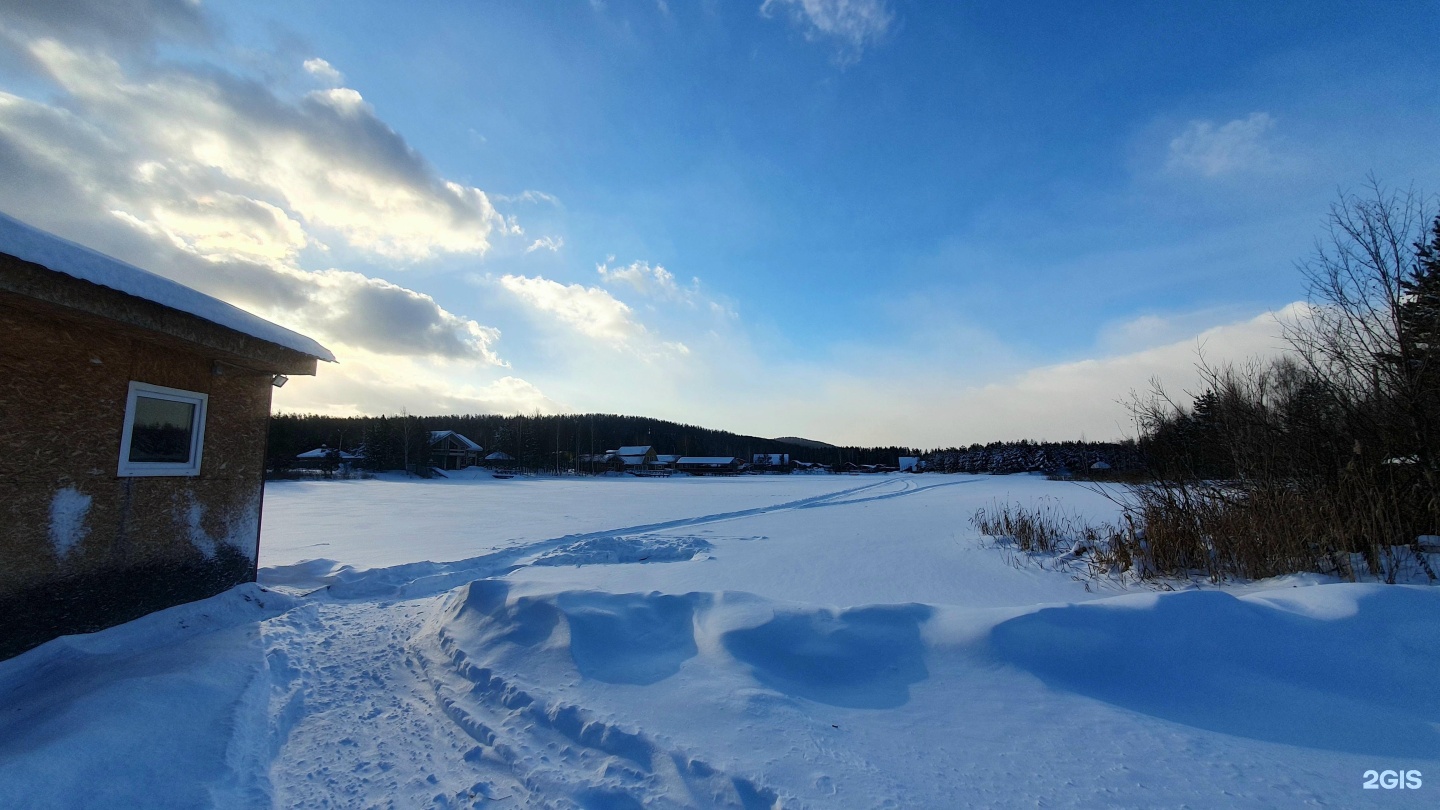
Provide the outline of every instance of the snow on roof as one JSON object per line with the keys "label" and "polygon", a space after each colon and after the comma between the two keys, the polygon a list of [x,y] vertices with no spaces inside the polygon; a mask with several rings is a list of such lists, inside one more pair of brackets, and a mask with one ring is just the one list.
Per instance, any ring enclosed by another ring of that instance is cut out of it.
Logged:
{"label": "snow on roof", "polygon": [[489,454],[485,457],[485,460],[494,461],[509,460],[513,460],[513,457],[502,451],[496,451]]}
{"label": "snow on roof", "polygon": [[630,455],[621,455],[620,457],[626,465],[632,466],[645,464],[646,456],[642,454],[632,454]]}
{"label": "snow on roof", "polygon": [[186,286],[25,224],[0,212],[0,252],[44,267],[52,271],[103,286],[199,317],[230,329],[329,362],[335,362],[335,356],[316,341]]}
{"label": "snow on roof", "polygon": [[627,446],[621,447],[614,452],[616,455],[625,456],[647,455],[653,446],[645,445],[647,446]]}
{"label": "snow on roof", "polygon": [[658,462],[672,463],[677,461],[682,457],[677,454],[657,454],[656,458]]}
{"label": "snow on roof", "polygon": [[683,457],[677,460],[677,464],[731,464],[738,460],[734,457]]}
{"label": "snow on roof", "polygon": [[326,447],[322,447],[301,453],[296,456],[297,459],[323,459],[327,457],[332,457],[341,460],[362,460],[366,457],[361,453],[356,453],[349,451],[337,451]]}
{"label": "snow on roof", "polygon": [[454,431],[429,431],[430,444],[434,444],[442,440],[448,436],[453,436],[467,449],[475,451],[482,451],[482,447],[466,437]]}

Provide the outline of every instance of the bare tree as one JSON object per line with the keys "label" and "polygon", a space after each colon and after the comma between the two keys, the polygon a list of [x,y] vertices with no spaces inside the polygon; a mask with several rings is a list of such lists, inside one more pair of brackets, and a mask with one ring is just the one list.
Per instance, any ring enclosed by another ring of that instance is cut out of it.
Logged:
{"label": "bare tree", "polygon": [[1435,219],[1433,200],[1414,190],[1389,190],[1371,177],[1362,194],[1344,194],[1332,207],[1327,235],[1318,242],[1313,255],[1299,265],[1309,284],[1310,317],[1288,323],[1286,336],[1304,364],[1329,388],[1337,403],[1345,410],[1357,443],[1356,454],[1377,460],[1416,465],[1424,478],[1432,501],[1440,487],[1436,402],[1440,400],[1436,351],[1406,320],[1406,311],[1413,311],[1414,287],[1426,271],[1424,264],[1428,233]]}

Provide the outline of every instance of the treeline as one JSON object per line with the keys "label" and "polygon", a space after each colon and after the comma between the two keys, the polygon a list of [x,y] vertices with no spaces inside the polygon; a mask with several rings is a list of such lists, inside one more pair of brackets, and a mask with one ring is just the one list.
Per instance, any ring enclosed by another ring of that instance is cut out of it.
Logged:
{"label": "treeline", "polygon": [[1050,475],[1084,477],[1103,472],[1106,477],[1138,472],[1146,467],[1144,456],[1135,442],[1035,442],[1021,440],[931,451],[923,456],[926,470],[951,473],[971,473],[1006,474],[1036,472]]}
{"label": "treeline", "polygon": [[1257,578],[1298,571],[1318,571],[1352,577],[1367,573],[1392,580],[1407,567],[1435,577],[1424,554],[1437,550],[1440,532],[1440,222],[1427,199],[1413,193],[1392,193],[1373,182],[1366,197],[1346,196],[1332,208],[1329,234],[1302,268],[1309,283],[1310,314],[1287,325],[1288,355],[1270,362],[1202,367],[1207,386],[1191,403],[1175,402],[1160,390],[1135,405],[1152,482],[1133,491],[1131,556],[1145,556],[1143,569],[1166,575],[1201,570],[1213,577]]}
{"label": "treeline", "polygon": [[917,449],[902,447],[813,447],[645,417],[608,414],[521,415],[482,414],[431,416],[402,415],[349,417],[281,413],[271,417],[268,453],[270,469],[290,467],[296,455],[321,447],[349,451],[364,446],[366,458],[361,467],[380,470],[401,469],[426,457],[429,432],[453,429],[485,448],[486,453],[500,451],[515,459],[507,465],[531,471],[587,469],[581,457],[625,446],[653,445],[658,453],[688,456],[733,456],[748,461],[757,453],[788,453],[793,460],[832,465],[848,463],[895,465],[900,456],[920,456]]}

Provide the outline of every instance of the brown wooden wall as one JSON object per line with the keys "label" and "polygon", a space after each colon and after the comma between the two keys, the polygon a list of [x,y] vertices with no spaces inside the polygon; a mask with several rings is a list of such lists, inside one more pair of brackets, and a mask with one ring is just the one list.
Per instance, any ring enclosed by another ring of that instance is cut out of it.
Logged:
{"label": "brown wooden wall", "polygon": [[[265,443],[272,387],[269,373],[217,365],[207,354],[97,316],[59,311],[18,295],[0,294],[0,659],[59,635],[93,630],[127,621],[159,608],[211,595],[255,578]],[[131,380],[209,394],[202,461],[198,477],[116,477],[128,387]],[[62,556],[52,536],[51,510],[58,492],[69,489],[91,498],[79,540]]]}

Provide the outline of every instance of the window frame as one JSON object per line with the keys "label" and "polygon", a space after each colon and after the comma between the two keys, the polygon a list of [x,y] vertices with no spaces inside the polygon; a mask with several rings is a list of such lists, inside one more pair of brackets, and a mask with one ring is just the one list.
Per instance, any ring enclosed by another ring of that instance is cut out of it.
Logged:
{"label": "window frame", "polygon": [[[206,418],[208,407],[208,394],[131,381],[128,389],[117,471],[117,477],[153,477],[157,476],[194,477],[200,474],[202,459]],[[191,424],[189,461],[184,463],[174,462],[138,462],[129,460],[137,401],[140,396],[195,405]]]}

